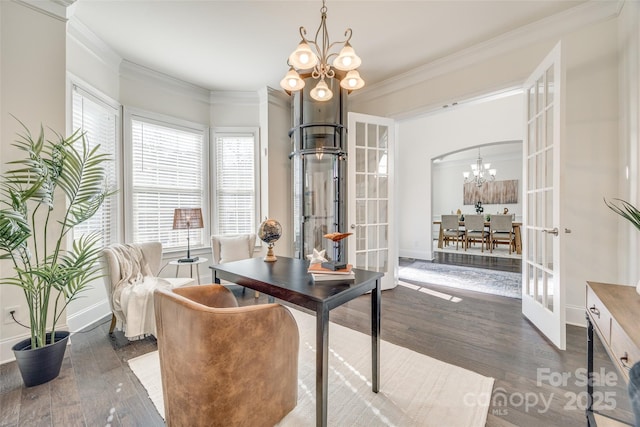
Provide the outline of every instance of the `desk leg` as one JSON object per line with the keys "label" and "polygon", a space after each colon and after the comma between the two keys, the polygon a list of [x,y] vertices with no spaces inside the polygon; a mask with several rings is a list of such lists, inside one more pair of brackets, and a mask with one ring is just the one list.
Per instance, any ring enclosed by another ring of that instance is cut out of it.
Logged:
{"label": "desk leg", "polygon": [[587,423],[587,427],[596,425],[593,415],[593,410],[592,406],[593,402],[593,383],[594,379],[593,366],[594,346],[593,338],[593,325],[590,320],[588,313],[586,316],[587,324],[587,373],[588,377],[587,390],[587,406],[586,411]]}
{"label": "desk leg", "polygon": [[176,271],[175,276],[177,279],[179,272],[179,265],[176,265]]}
{"label": "desk leg", "polygon": [[381,288],[380,279],[376,279],[376,288],[371,291],[371,325],[372,359],[372,391],[377,393],[379,391],[380,373],[380,326]]}
{"label": "desk leg", "polygon": [[329,309],[323,306],[318,308],[316,315],[317,328],[316,333],[316,427],[327,427],[328,389],[328,345]]}
{"label": "desk leg", "polygon": [[439,231],[438,246],[436,246],[440,249],[444,248],[443,247],[443,240],[444,236],[443,235],[443,231],[442,224],[440,224],[439,227]]}

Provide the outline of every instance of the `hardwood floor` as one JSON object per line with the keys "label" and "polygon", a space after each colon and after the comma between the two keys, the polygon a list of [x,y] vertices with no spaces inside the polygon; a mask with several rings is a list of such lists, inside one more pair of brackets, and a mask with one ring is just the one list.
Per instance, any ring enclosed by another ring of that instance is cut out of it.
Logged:
{"label": "hardwood floor", "polygon": [[[567,332],[567,351],[559,351],[544,339],[521,314],[519,300],[429,285],[428,288],[461,298],[457,303],[401,286],[382,293],[382,339],[430,356],[495,378],[494,391],[488,417],[487,426],[584,426],[585,387],[581,383],[580,370],[586,366],[586,329],[569,325]],[[0,365],[0,426],[158,426],[164,424],[141,385],[128,367],[127,360],[156,349],[154,338],[128,343],[120,332],[111,337],[107,334],[109,323],[103,323],[95,329],[73,335],[66,354],[60,377],[44,385],[28,388],[23,387],[15,362]],[[330,312],[332,321],[366,333],[369,327],[370,299],[364,296]],[[630,421],[632,417],[623,379],[618,379],[613,387],[595,387],[598,393],[610,392],[617,407],[616,415]],[[619,378],[601,344],[597,340],[595,366]],[[236,292],[239,302],[244,305],[266,302],[266,294],[255,300],[252,292]],[[562,375],[570,376],[564,384],[554,382]],[[501,405],[500,396],[506,399],[506,405]],[[426,422],[414,425],[438,425]]]}

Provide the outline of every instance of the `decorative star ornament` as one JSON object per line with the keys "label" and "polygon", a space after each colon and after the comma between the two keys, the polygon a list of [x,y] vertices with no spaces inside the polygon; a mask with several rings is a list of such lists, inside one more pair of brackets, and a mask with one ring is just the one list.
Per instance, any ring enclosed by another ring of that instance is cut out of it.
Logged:
{"label": "decorative star ornament", "polygon": [[314,248],[313,250],[313,254],[306,255],[308,256],[306,257],[310,260],[310,264],[315,264],[329,261],[325,258],[325,256],[326,250],[323,250],[319,251]]}

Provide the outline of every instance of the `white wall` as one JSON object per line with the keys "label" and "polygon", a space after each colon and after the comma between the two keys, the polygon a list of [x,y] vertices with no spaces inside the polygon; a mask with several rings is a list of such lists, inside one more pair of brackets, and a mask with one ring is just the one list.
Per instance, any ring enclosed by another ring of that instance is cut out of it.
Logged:
{"label": "white wall", "polygon": [[[475,164],[475,159],[478,155],[478,150],[473,148],[465,152],[471,160],[432,162],[432,220],[439,220],[442,214],[456,213],[459,208],[463,214],[476,214],[474,204],[463,205],[463,172],[471,172],[470,164]],[[481,153],[484,163],[490,162],[491,167],[497,170],[496,181],[518,180],[518,192],[517,203],[489,204],[483,202],[484,214],[502,213],[505,207],[510,214],[515,214],[517,221],[522,221],[522,141],[514,143],[501,144],[510,146],[509,151],[505,151],[505,154],[496,153],[491,155]],[[517,152],[510,151],[515,147]],[[435,238],[439,237],[435,233]]]}
{"label": "white wall", "polygon": [[[6,170],[6,163],[23,154],[10,145],[23,130],[11,114],[18,118],[37,136],[40,126],[48,127],[60,133],[65,134],[65,21],[53,15],[43,13],[15,2],[1,1],[0,6],[1,15],[0,32],[0,55],[1,59],[0,86],[3,100],[0,104],[0,127],[1,131],[0,158],[2,171]],[[16,342],[29,336],[29,332],[16,324],[4,324],[4,319],[0,324],[0,362],[13,358],[10,348]],[[1,285],[0,290],[0,312],[4,315],[4,308],[17,306],[20,320],[28,322],[28,312],[22,291],[18,288]],[[0,261],[0,277],[14,277],[11,261]],[[54,217],[64,212],[64,200],[56,200]],[[64,319],[58,327],[64,327]]]}
{"label": "white wall", "polygon": [[[627,252],[619,249],[615,231],[617,221],[603,204],[602,198],[617,193],[619,170],[618,143],[618,98],[617,19],[580,27],[562,37],[566,74],[566,123],[561,163],[561,218],[559,226],[563,259],[563,281],[566,285],[567,322],[584,324],[584,285],[586,280],[621,282],[617,254],[624,256]],[[423,117],[399,120],[399,162],[402,166],[398,173],[399,248],[401,256],[431,259],[429,219],[433,213],[431,203],[431,160],[440,154],[476,145],[478,140],[487,141],[522,139],[523,122],[522,101],[515,96],[491,102],[491,108],[504,108],[502,113],[490,114],[490,110],[484,111],[482,105],[460,105]],[[437,76],[406,91],[400,90],[386,97],[385,101],[364,99],[354,102],[357,109],[371,114],[405,116],[417,107],[421,98],[425,105],[451,104],[455,100],[477,97],[483,87],[486,93],[511,88],[515,82],[522,83],[559,39],[539,40],[528,47],[504,53],[459,70]],[[475,142],[471,143],[468,132],[477,129]],[[502,134],[485,137],[484,132]],[[637,71],[631,79],[637,80]]]}
{"label": "white wall", "polygon": [[[520,95],[514,95],[481,103],[463,104],[425,116],[399,122],[398,162],[402,167],[397,168],[398,191],[397,198],[399,205],[398,214],[399,256],[423,259],[432,259],[431,223],[435,216],[439,216],[442,212],[432,209],[432,186],[439,185],[432,177],[432,160],[448,153],[491,142],[521,140],[523,136],[523,101]],[[450,191],[461,195],[462,182],[461,171],[447,179],[454,181],[445,184]],[[460,202],[455,209],[463,208],[460,195]]]}

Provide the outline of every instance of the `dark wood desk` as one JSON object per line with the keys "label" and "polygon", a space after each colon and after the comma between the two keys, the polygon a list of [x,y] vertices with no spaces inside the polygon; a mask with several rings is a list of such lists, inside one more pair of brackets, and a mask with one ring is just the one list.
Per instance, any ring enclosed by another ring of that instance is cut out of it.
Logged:
{"label": "dark wood desk", "polygon": [[380,279],[384,274],[365,270],[355,269],[355,280],[350,283],[337,281],[325,282],[315,282],[307,271],[309,262],[305,260],[288,258],[279,256],[276,262],[266,262],[261,258],[254,258],[211,266],[216,282],[223,279],[314,311],[316,315],[316,423],[317,427],[327,427],[328,347],[329,311],[371,290],[372,383],[372,390],[377,393],[379,389],[380,361],[380,313],[381,289]]}

